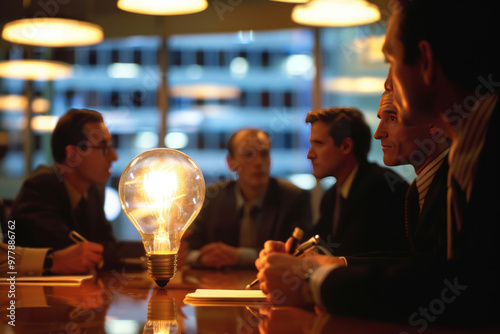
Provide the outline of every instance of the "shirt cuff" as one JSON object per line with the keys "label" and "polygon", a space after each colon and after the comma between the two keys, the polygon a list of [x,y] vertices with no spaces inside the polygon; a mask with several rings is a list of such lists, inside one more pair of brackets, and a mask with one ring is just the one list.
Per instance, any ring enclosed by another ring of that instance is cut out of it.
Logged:
{"label": "shirt cuff", "polygon": [[18,275],[27,276],[41,276],[44,270],[43,266],[46,255],[49,250],[48,248],[24,248],[19,268],[17,271]]}
{"label": "shirt cuff", "polygon": [[320,305],[323,306],[321,295],[321,287],[326,277],[334,270],[340,267],[344,267],[345,266],[336,264],[334,265],[327,265],[321,266],[315,269],[313,273],[311,274],[309,282],[313,299],[316,305]]}
{"label": "shirt cuff", "polygon": [[239,250],[240,250],[239,265],[242,267],[254,267],[255,265],[255,261],[258,257],[258,253],[256,249],[252,248],[240,247]]}

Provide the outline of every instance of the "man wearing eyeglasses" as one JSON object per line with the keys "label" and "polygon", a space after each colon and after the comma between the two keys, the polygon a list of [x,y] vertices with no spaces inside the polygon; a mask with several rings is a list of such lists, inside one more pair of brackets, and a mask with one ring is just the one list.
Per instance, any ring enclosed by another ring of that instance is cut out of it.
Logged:
{"label": "man wearing eyeglasses", "polygon": [[[10,219],[16,223],[16,245],[30,247],[46,247],[56,250],[65,248],[75,243],[69,238],[70,231],[75,230],[92,244],[96,243],[104,246],[105,265],[112,265],[116,260],[116,243],[111,226],[104,213],[104,186],[110,177],[112,164],[118,158],[115,150],[111,145],[112,136],[105,125],[101,114],[96,111],[84,109],[71,109],[60,118],[52,134],[51,146],[54,163],[51,167],[40,165],[24,182],[14,202]],[[95,247],[95,253],[103,249]]]}

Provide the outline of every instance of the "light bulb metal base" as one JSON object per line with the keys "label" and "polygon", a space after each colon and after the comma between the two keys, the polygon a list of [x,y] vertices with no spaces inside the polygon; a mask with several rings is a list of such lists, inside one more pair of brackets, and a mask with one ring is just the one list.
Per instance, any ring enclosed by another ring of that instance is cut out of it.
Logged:
{"label": "light bulb metal base", "polygon": [[177,253],[173,254],[147,254],[148,262],[148,271],[150,275],[157,284],[157,285],[161,287],[165,287],[168,282],[173,278],[176,272],[177,262]]}

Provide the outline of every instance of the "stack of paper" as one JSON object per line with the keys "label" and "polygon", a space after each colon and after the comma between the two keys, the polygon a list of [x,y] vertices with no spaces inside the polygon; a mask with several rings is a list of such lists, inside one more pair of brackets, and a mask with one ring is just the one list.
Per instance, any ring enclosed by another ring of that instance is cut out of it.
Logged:
{"label": "stack of paper", "polygon": [[184,300],[185,303],[197,306],[230,306],[263,304],[267,303],[265,294],[260,290],[228,290],[206,289],[198,289],[193,293],[187,294]]}
{"label": "stack of paper", "polygon": [[[79,286],[85,280],[90,279],[94,277],[93,275],[79,275],[75,276],[33,276],[19,277],[15,277],[15,285],[35,285],[68,286]],[[11,281],[7,281],[7,278],[2,277],[0,280],[0,285],[10,284]]]}

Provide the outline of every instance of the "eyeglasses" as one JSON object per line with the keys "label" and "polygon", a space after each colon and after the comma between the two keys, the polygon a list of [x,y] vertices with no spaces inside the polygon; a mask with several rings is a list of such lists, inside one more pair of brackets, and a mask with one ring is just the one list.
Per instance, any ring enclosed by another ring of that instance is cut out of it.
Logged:
{"label": "eyeglasses", "polygon": [[103,156],[107,156],[111,149],[114,149],[114,142],[111,140],[110,142],[104,145],[98,146],[93,146],[84,144],[80,146],[82,150],[86,150],[89,148],[102,149],[103,155]]}

